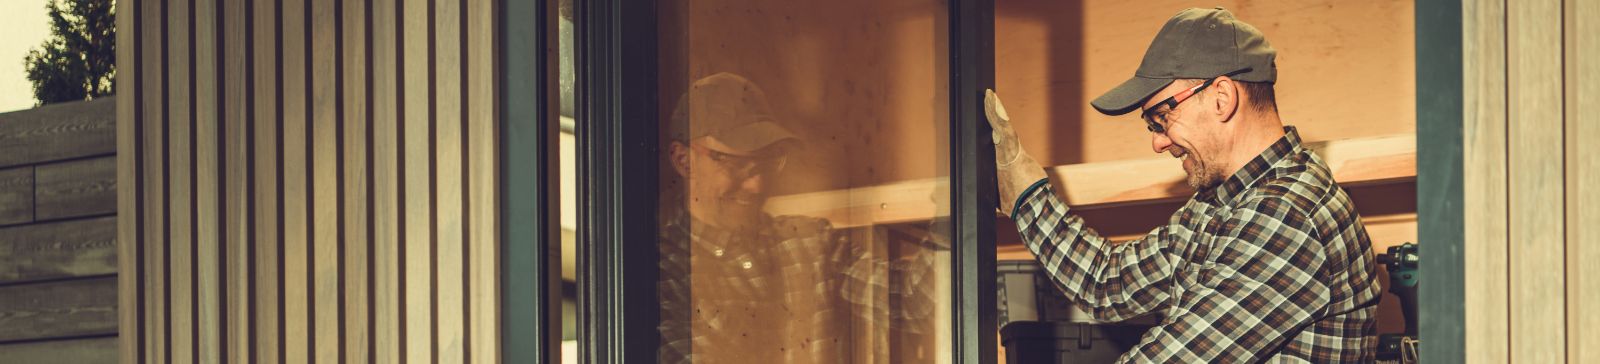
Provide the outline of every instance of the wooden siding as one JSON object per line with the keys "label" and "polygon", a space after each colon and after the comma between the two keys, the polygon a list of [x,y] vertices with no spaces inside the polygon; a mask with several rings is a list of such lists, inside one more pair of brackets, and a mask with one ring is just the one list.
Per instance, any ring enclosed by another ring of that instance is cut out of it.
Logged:
{"label": "wooden siding", "polygon": [[[127,70],[117,87],[126,97],[117,102],[117,175],[132,184],[117,195],[120,216],[121,321],[128,329],[120,348],[124,363],[259,362],[497,362],[499,352],[496,253],[497,211],[493,2],[473,0],[126,0],[118,2],[119,69]],[[67,173],[109,173],[96,164],[34,175],[43,182]],[[98,193],[91,180],[75,179],[53,190]],[[40,195],[64,201],[59,208],[79,211],[70,196]]]}
{"label": "wooden siding", "polygon": [[115,343],[118,332],[116,289],[118,276],[116,232],[117,226],[115,195],[116,186],[114,146],[109,144],[115,127],[114,98],[104,98],[92,101],[56,104],[39,108],[0,114],[0,362],[55,363],[59,362],[106,363],[116,360]]}
{"label": "wooden siding", "polygon": [[1596,16],[1598,6],[1591,1],[1557,0],[1527,1],[1482,0],[1463,2],[1464,92],[1463,148],[1465,236],[1466,357],[1473,362],[1594,362],[1597,358],[1594,314],[1587,314],[1600,291],[1592,261],[1600,256],[1593,228],[1600,220],[1595,208],[1600,192],[1593,188],[1600,166],[1586,137],[1598,136],[1593,112],[1600,78],[1596,31],[1577,19]]}

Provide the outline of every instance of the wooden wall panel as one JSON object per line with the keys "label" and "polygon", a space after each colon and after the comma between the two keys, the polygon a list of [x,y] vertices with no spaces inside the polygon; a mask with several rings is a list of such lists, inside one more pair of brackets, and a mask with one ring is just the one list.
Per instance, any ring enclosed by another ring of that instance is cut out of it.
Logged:
{"label": "wooden wall panel", "polygon": [[7,225],[32,222],[34,214],[34,194],[35,179],[33,166],[19,166],[0,170],[0,225]]}
{"label": "wooden wall panel", "polygon": [[1564,325],[1564,225],[1563,212],[1564,198],[1561,31],[1560,0],[1507,1],[1507,38],[1509,46],[1518,50],[1508,53],[1507,68],[1507,90],[1509,123],[1507,161],[1516,172],[1509,175],[1509,236],[1513,245],[1509,255],[1510,318],[1511,355],[1515,358],[1547,363],[1564,360],[1565,330],[1554,329],[1551,324]]}
{"label": "wooden wall panel", "polygon": [[1575,363],[1600,363],[1600,315],[1593,314],[1600,306],[1600,266],[1593,263],[1600,260],[1600,147],[1592,142],[1600,139],[1600,118],[1594,114],[1600,111],[1600,27],[1592,20],[1600,17],[1600,2],[1569,0],[1564,3],[1564,43],[1566,168],[1566,273],[1566,332],[1568,343],[1567,361]]}
{"label": "wooden wall panel", "polygon": [[116,239],[117,227],[116,217],[94,218],[0,228],[0,262],[7,262],[0,266],[0,283],[11,283],[117,273]]}
{"label": "wooden wall panel", "polygon": [[116,357],[123,362],[141,362],[145,359],[142,340],[145,326],[143,305],[143,244],[140,202],[142,194],[138,146],[142,143],[137,134],[144,128],[135,122],[141,120],[137,107],[140,97],[139,79],[141,74],[135,53],[140,47],[136,40],[136,16],[139,2],[131,1],[118,1],[115,6],[116,28],[116,43],[123,45],[115,48],[119,69],[132,70],[121,75],[114,87],[117,94],[127,95],[115,101],[115,148],[124,152],[116,154],[116,178],[124,183],[116,198],[118,211],[125,212],[116,216],[116,236],[122,239],[116,246],[119,271],[117,289],[119,335],[116,341]]}
{"label": "wooden wall panel", "polygon": [[109,155],[115,152],[116,121],[99,116],[113,114],[116,108],[115,102],[108,98],[80,103],[52,105],[4,114],[7,122],[0,124],[0,147],[0,168],[22,164],[30,164],[100,155]]}
{"label": "wooden wall panel", "polygon": [[107,277],[79,280],[58,284],[25,284],[0,286],[0,342],[28,339],[34,339],[117,334],[117,320],[116,277]]}
{"label": "wooden wall panel", "polygon": [[37,364],[81,364],[116,363],[119,357],[118,346],[118,339],[114,337],[57,341],[46,341],[12,345],[0,346],[0,358],[5,358],[10,362]]}
{"label": "wooden wall panel", "polygon": [[[137,95],[116,104],[123,130],[116,141],[129,152],[116,160],[116,173],[134,182],[119,192],[117,206],[135,213],[71,223],[97,223],[101,229],[77,229],[73,232],[108,234],[111,220],[120,219],[124,277],[122,302],[128,304],[121,322],[132,326],[122,362],[495,362],[499,351],[496,236],[497,187],[493,2],[454,0],[124,0],[119,26],[128,29],[118,66],[129,71],[118,88]],[[79,186],[51,184],[49,199],[98,201],[63,213],[96,215],[110,205],[103,193]],[[87,159],[45,171],[52,182],[108,173]],[[108,252],[61,254],[62,259],[88,260],[104,272]]]}
{"label": "wooden wall panel", "polygon": [[[116,213],[116,161],[114,157],[96,158],[35,166],[34,196],[31,197],[35,220],[48,220],[95,215],[104,215]],[[0,191],[6,183],[4,177],[0,177]]]}
{"label": "wooden wall panel", "polygon": [[1508,170],[1507,157],[1505,7],[1501,0],[1480,0],[1463,2],[1463,41],[1467,55],[1463,60],[1463,89],[1465,104],[1463,127],[1463,202],[1464,224],[1467,228],[1464,257],[1466,357],[1475,362],[1501,363],[1509,359],[1508,266],[1507,187]]}

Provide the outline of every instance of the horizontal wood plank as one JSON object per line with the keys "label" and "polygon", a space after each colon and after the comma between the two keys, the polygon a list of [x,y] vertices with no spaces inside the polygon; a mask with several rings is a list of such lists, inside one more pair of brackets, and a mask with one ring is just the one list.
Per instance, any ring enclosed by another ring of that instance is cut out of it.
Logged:
{"label": "horizontal wood plank", "polygon": [[[875,186],[778,196],[768,200],[765,210],[774,215],[801,215],[829,219],[837,228],[928,220],[938,216],[947,216],[949,209],[940,203],[948,198],[948,185],[944,177],[908,181]],[[1123,161],[1066,165],[1046,168],[1058,192],[1079,212],[1184,200],[1194,192],[1184,182],[1184,173],[1175,158],[1157,158]],[[1305,143],[1305,147],[1313,151],[1333,170],[1335,178],[1344,188],[1407,183],[1415,180],[1415,137],[1411,134]]]}
{"label": "horizontal wood plank", "polygon": [[89,101],[55,104],[26,110],[0,114],[0,168],[88,156],[115,153],[115,103],[112,96]]}
{"label": "horizontal wood plank", "polygon": [[87,339],[58,340],[7,344],[0,344],[0,360],[9,363],[49,364],[79,364],[116,363],[118,358],[118,338],[113,336]]}
{"label": "horizontal wood plank", "polygon": [[0,283],[10,283],[36,280],[117,273],[116,231],[117,225],[115,216],[11,227],[0,229],[0,263]]}
{"label": "horizontal wood plank", "polygon": [[114,156],[97,158],[36,166],[37,184],[35,195],[36,207],[35,219],[42,220],[116,213],[116,160]]}
{"label": "horizontal wood plank", "polygon": [[115,334],[117,330],[117,279],[113,276],[99,278],[54,282],[0,286],[0,342],[35,339]]}
{"label": "horizontal wood plank", "polygon": [[33,221],[34,195],[34,169],[30,166],[24,166],[0,170],[0,225],[6,225],[24,223]]}

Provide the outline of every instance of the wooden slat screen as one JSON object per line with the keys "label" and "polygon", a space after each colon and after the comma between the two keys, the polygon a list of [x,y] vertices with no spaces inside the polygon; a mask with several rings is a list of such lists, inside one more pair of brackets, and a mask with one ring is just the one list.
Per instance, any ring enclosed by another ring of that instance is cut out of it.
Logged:
{"label": "wooden slat screen", "polygon": [[1591,1],[1571,0],[1508,1],[1480,0],[1463,2],[1463,184],[1464,200],[1460,208],[1465,217],[1465,357],[1474,362],[1590,363],[1600,359],[1594,304],[1600,297],[1600,284],[1594,263],[1600,256],[1595,226],[1600,225],[1600,191],[1593,186],[1600,181],[1600,163],[1591,140],[1600,133],[1594,114],[1600,80],[1600,38],[1588,18],[1600,16],[1600,6]]}
{"label": "wooden slat screen", "polygon": [[[118,6],[118,94],[116,176],[126,183],[117,193],[118,220],[121,351],[123,363],[302,362],[498,362],[496,133],[494,1],[476,0],[120,0]],[[90,163],[41,174],[91,172],[104,166]],[[56,208],[80,209],[69,200]]]}

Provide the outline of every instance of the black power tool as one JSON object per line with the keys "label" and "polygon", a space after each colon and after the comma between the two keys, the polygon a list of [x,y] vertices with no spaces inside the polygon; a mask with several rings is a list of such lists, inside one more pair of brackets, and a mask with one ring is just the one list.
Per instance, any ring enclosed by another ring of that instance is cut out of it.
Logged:
{"label": "black power tool", "polygon": [[1410,242],[1388,248],[1386,253],[1376,257],[1377,262],[1386,266],[1390,281],[1389,292],[1399,297],[1405,324],[1404,334],[1380,334],[1376,359],[1381,360],[1398,360],[1403,363],[1415,362],[1418,332],[1417,293],[1417,276],[1418,262],[1417,245]]}

